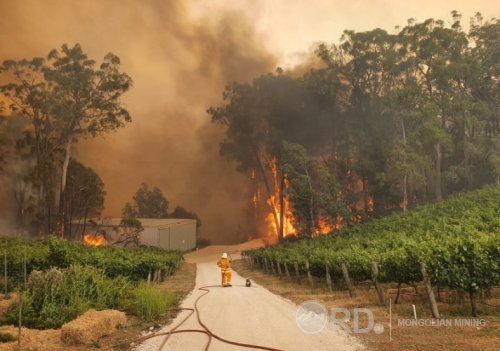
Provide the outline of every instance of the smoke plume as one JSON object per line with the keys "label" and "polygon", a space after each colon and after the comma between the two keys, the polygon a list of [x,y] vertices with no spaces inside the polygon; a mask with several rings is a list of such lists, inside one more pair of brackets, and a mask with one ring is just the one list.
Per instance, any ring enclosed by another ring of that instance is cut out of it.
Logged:
{"label": "smoke plume", "polygon": [[[122,70],[133,78],[134,86],[123,100],[134,121],[117,132],[97,139],[81,140],[75,151],[76,158],[94,169],[103,179],[107,193],[104,216],[119,216],[122,206],[130,200],[142,182],[159,187],[170,201],[170,211],[177,205],[181,205],[197,213],[202,220],[201,235],[215,242],[234,242],[234,235],[239,225],[244,225],[243,210],[247,201],[246,178],[234,170],[235,166],[219,156],[218,146],[224,131],[219,127],[211,124],[205,109],[221,103],[221,94],[225,85],[232,81],[245,81],[275,68],[275,59],[267,50],[244,14],[235,10],[206,13],[195,18],[189,12],[190,1],[64,1],[3,0],[0,4],[1,19],[0,24],[0,60],[46,56],[51,49],[58,48],[64,43],[71,45],[79,42],[87,55],[99,63],[107,52],[112,52],[121,58]],[[0,197],[5,206],[6,197]]]}

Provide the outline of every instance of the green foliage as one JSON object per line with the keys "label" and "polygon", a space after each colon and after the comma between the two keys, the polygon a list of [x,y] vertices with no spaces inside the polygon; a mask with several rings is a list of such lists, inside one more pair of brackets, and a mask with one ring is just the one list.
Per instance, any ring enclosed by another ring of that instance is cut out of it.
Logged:
{"label": "green foliage", "polygon": [[0,239],[0,252],[6,252],[8,263],[8,274],[11,279],[22,281],[23,263],[26,258],[28,275],[32,270],[45,270],[51,267],[67,268],[72,265],[92,266],[103,270],[108,277],[124,276],[135,281],[146,278],[149,273],[157,269],[165,269],[170,266],[174,268],[182,257],[181,251],[173,251],[150,247],[119,248],[115,247],[89,247],[77,242],[71,242],[53,237],[43,241],[7,239]]}
{"label": "green foliage", "polygon": [[167,310],[174,302],[174,295],[171,293],[167,293],[162,291],[157,287],[141,281],[133,290],[131,295],[132,299],[129,308],[130,311],[144,320],[151,321],[156,320],[163,316]]}
{"label": "green foliage", "polygon": [[132,205],[127,203],[122,211],[124,218],[168,218],[168,201],[158,187],[154,187],[150,190],[147,184],[142,183],[140,188],[136,192],[133,198],[134,201]]}
{"label": "green foliage", "polygon": [[421,281],[420,262],[426,262],[433,285],[444,286],[472,293],[482,289],[487,289],[500,284],[500,186],[489,186],[479,190],[459,195],[441,203],[424,206],[405,214],[396,214],[368,223],[344,228],[339,232],[315,239],[302,240],[294,243],[285,243],[272,247],[243,252],[256,258],[267,258],[290,264],[297,262],[303,266],[306,259],[310,262],[312,273],[319,276],[324,275],[325,264],[329,266],[333,275],[340,279],[342,277],[341,264],[346,264],[352,279],[359,281],[371,280],[371,262],[377,262],[380,266],[380,280],[386,282],[409,283]]}
{"label": "green foliage", "polygon": [[[55,268],[45,271],[34,271],[30,274],[26,290],[23,294],[23,307],[22,311],[23,325],[39,329],[56,328],[80,315],[90,308],[103,309],[119,307],[123,296],[132,285],[129,279],[122,277],[108,278],[104,276],[102,271],[90,267],[72,266],[64,270]],[[7,314],[6,322],[16,324],[19,305]]]}
{"label": "green foliage", "polygon": [[[29,122],[16,146],[18,153],[31,164],[28,174],[19,175],[16,179],[28,181],[33,187],[32,195],[35,199],[35,210],[27,213],[23,207],[18,210],[24,216],[29,213],[29,219],[37,221],[36,230],[49,228],[49,233],[55,217],[49,214],[54,213],[56,191],[59,184],[66,184],[66,178],[57,183],[58,174],[65,178],[72,144],[84,137],[92,137],[118,129],[131,121],[131,116],[121,103],[121,96],[131,88],[133,82],[128,75],[120,71],[120,59],[109,52],[99,66],[87,56],[79,44],[72,46],[63,43],[60,50],[54,49],[44,58],[36,57],[32,59],[6,60],[0,67],[2,82],[0,89],[10,113],[19,115]],[[66,189],[62,189],[58,219],[60,224],[67,220],[65,213]]]}
{"label": "green foliage", "polygon": [[67,182],[65,191],[66,205],[66,211],[68,218],[69,225],[67,227],[71,228],[73,218],[94,218],[99,216],[104,206],[104,201],[106,193],[104,190],[104,184],[98,174],[91,168],[85,166],[74,159],[70,159],[68,167]]}
{"label": "green foliage", "polygon": [[346,207],[339,193],[340,187],[334,174],[330,173],[327,167],[308,155],[304,147],[298,144],[283,142],[282,159],[282,169],[289,180],[289,185],[287,189],[287,198],[291,200],[294,225],[300,234],[312,235],[316,234],[319,229],[320,221],[329,222],[328,219],[333,223],[338,216],[345,216],[346,212],[341,210]]}
{"label": "green foliage", "polygon": [[[360,222],[410,208],[436,200],[440,201],[461,191],[477,189],[488,184],[500,184],[500,67],[498,38],[500,31],[500,19],[485,21],[478,13],[467,33],[462,27],[460,15],[452,11],[452,23],[430,18],[420,22],[411,19],[394,34],[378,28],[361,32],[345,30],[338,44],[319,46],[316,52],[325,65],[296,78],[296,72],[288,74],[282,70],[263,75],[246,84],[233,83],[224,90],[222,105],[208,110],[213,122],[221,124],[227,131],[220,145],[221,154],[235,161],[240,171],[248,173],[256,172],[254,188],[262,195],[266,190],[262,185],[266,177],[260,169],[276,158],[279,171],[287,173],[294,196],[290,198],[301,227],[308,223],[303,221],[308,208],[314,207],[312,213],[329,212],[327,206],[335,202],[318,203],[304,176],[304,165],[308,163],[300,150],[290,156],[281,146],[286,142],[300,145],[309,159],[314,159],[325,165],[340,187],[341,200],[344,223]],[[266,201],[276,193],[269,191],[261,200],[269,213]],[[274,190],[269,181],[266,188]],[[306,204],[312,198],[313,206]]]}
{"label": "green foliage", "polygon": [[[141,284],[134,286],[137,282],[146,278],[150,272],[169,267],[176,267],[182,256],[181,251],[169,251],[157,248],[139,247],[134,248],[100,247],[88,247],[78,243],[52,237],[44,241],[30,241],[10,239],[0,239],[0,251],[7,252],[9,282],[20,286],[23,281],[23,265],[25,261],[29,277],[26,290],[23,294],[23,325],[36,328],[56,328],[81,314],[90,308],[103,309],[111,308],[120,309],[126,308],[147,319],[156,318],[172,304],[172,295],[157,293],[152,287],[146,288]],[[6,323],[17,323],[19,305],[6,315]]]}
{"label": "green foliage", "polygon": [[4,343],[11,342],[16,340],[18,339],[14,336],[8,333],[0,332],[0,343]]}
{"label": "green foliage", "polygon": [[176,206],[173,212],[169,214],[169,217],[179,219],[195,219],[197,222],[197,228],[200,228],[202,223],[200,219],[197,214],[188,210],[181,206]]}
{"label": "green foliage", "polygon": [[[122,245],[126,247],[130,245],[137,246],[140,242],[140,234],[144,229],[141,222],[132,216],[133,217],[124,216],[120,222],[120,225],[113,228],[116,234],[117,238],[114,243]],[[124,215],[128,209],[124,208]],[[127,203],[126,208],[128,204]]]}

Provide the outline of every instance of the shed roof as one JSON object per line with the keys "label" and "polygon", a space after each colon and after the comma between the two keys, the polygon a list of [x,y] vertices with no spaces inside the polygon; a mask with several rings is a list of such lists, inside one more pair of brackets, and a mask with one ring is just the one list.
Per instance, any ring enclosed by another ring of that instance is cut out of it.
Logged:
{"label": "shed roof", "polygon": [[[196,223],[196,219],[190,219],[160,218],[137,218],[141,223],[144,228],[150,227],[154,227],[159,228],[169,227],[186,224]],[[107,218],[102,221],[102,225],[115,226],[120,225],[122,218]]]}

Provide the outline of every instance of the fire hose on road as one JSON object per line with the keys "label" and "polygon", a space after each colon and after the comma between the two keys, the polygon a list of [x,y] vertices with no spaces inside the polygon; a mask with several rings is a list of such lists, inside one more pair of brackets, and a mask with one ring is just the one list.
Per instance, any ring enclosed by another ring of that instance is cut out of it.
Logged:
{"label": "fire hose on road", "polygon": [[[146,340],[157,337],[166,336],[157,351],[161,351],[164,346],[167,342],[171,335],[183,333],[202,333],[208,335],[208,340],[205,346],[205,351],[208,351],[213,338],[225,343],[241,347],[265,350],[274,351],[284,351],[275,348],[251,344],[242,343],[225,339],[213,333],[201,320],[198,305],[199,300],[210,292],[209,288],[218,288],[221,286],[204,286],[197,289],[205,292],[195,300],[194,308],[180,308],[175,310],[180,311],[190,311],[190,314],[185,317],[180,323],[168,332],[160,332],[147,335],[136,340],[134,343],[136,345]],[[198,322],[204,329],[184,329],[176,330],[192,316],[195,311]]]}

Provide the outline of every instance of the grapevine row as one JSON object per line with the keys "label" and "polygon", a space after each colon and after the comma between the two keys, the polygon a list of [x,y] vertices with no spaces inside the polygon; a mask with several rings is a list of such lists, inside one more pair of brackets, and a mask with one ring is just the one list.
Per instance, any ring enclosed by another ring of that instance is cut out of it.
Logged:
{"label": "grapevine row", "polygon": [[93,266],[103,270],[108,277],[124,276],[136,280],[145,279],[150,274],[158,270],[172,270],[176,268],[183,255],[180,251],[173,251],[150,247],[125,248],[107,247],[89,247],[79,243],[71,242],[52,237],[44,241],[11,239],[0,239],[0,258],[4,257],[8,263],[7,268],[9,277],[20,279],[23,272],[21,268],[25,264],[28,275],[32,270],[45,270],[53,267],[66,268],[72,265]]}
{"label": "grapevine row", "polygon": [[500,186],[490,186],[476,191],[462,194],[441,203],[424,206],[405,214],[397,214],[365,224],[353,226],[323,237],[307,239],[292,243],[285,243],[270,247],[246,251],[242,254],[256,260],[267,260],[292,267],[296,262],[303,271],[307,262],[311,275],[324,276],[326,266],[333,277],[343,278],[342,265],[347,266],[350,278],[356,281],[366,281],[372,279],[372,262],[377,262],[379,266],[378,281],[411,284],[422,281],[421,263],[425,264],[432,285],[465,291],[472,295],[480,290],[487,290],[494,286],[500,285]]}

